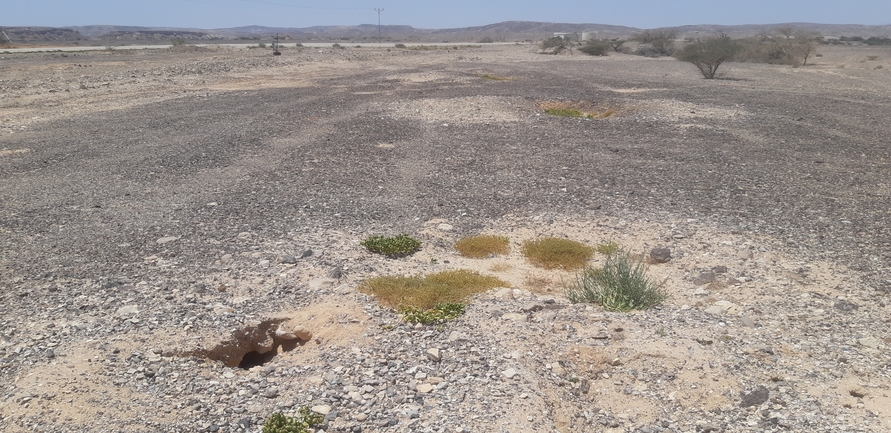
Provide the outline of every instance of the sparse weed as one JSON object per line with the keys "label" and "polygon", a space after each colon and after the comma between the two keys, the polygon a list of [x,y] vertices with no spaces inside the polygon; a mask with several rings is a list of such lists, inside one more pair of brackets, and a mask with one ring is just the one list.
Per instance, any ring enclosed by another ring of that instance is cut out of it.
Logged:
{"label": "sparse weed", "polygon": [[410,255],[415,252],[420,248],[421,242],[416,239],[404,234],[401,234],[393,237],[377,236],[371,236],[366,239],[360,244],[371,252],[383,255],[392,258],[397,258]]}
{"label": "sparse weed", "polygon": [[384,276],[372,278],[364,281],[358,288],[361,292],[373,295],[377,298],[378,302],[393,308],[402,309],[412,307],[422,310],[432,309],[441,304],[450,303],[461,303],[474,294],[484,292],[496,287],[507,287],[509,284],[495,277],[482,275],[476,272],[465,270],[450,270],[424,276]]}
{"label": "sparse weed", "polygon": [[523,253],[532,264],[547,269],[561,268],[569,270],[583,267],[593,254],[594,249],[578,242],[573,240],[557,238],[541,238],[543,239],[525,241],[523,245]]}
{"label": "sparse weed", "polygon": [[503,255],[508,254],[510,250],[509,245],[509,239],[503,236],[487,235],[480,235],[478,236],[466,237],[459,240],[455,245],[455,249],[463,256],[471,258],[487,258],[490,254],[495,255]]}
{"label": "sparse weed", "polygon": [[615,242],[609,242],[605,243],[602,243],[596,246],[595,248],[598,253],[606,255],[615,254],[620,248],[619,244]]}
{"label": "sparse weed", "polygon": [[313,427],[319,425],[324,421],[324,417],[319,414],[311,413],[307,406],[303,406],[298,409],[299,417],[294,417],[286,416],[279,412],[272,414],[263,426],[262,433],[308,433],[313,431]]}
{"label": "sparse weed", "polygon": [[579,110],[571,108],[549,108],[545,109],[545,113],[555,116],[566,117],[578,118],[583,116],[583,113]]}
{"label": "sparse weed", "polygon": [[607,118],[613,116],[617,112],[613,109],[605,109],[601,111],[597,109],[590,103],[582,101],[581,102],[565,101],[544,101],[539,103],[539,107],[547,114],[555,116],[574,118],[601,119]]}
{"label": "sparse weed", "polygon": [[435,305],[432,309],[423,310],[412,306],[400,306],[399,311],[402,316],[403,321],[413,324],[422,324],[426,325],[437,324],[460,317],[465,311],[465,307],[463,303],[448,302]]}
{"label": "sparse weed", "polygon": [[567,297],[571,303],[589,302],[600,305],[607,311],[618,311],[625,312],[633,310],[645,310],[661,304],[669,296],[661,289],[665,282],[655,283],[646,277],[646,265],[640,261],[633,260],[628,252],[622,249],[607,255],[603,265],[599,268],[588,267],[580,274],[576,283],[567,289]]}
{"label": "sparse weed", "polygon": [[397,44],[393,47],[403,49],[407,47],[405,46],[407,45],[400,43]]}
{"label": "sparse weed", "polygon": [[511,81],[511,78],[496,76],[494,75],[484,74],[480,76],[482,77],[481,78],[489,80],[498,81]]}

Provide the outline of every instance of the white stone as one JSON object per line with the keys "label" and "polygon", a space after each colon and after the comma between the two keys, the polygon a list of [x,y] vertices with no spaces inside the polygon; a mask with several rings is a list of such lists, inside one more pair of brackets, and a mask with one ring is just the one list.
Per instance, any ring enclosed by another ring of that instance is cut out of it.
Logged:
{"label": "white stone", "polygon": [[330,413],[332,409],[332,407],[328,405],[318,405],[316,406],[312,406],[310,410],[315,413],[321,414],[322,415],[326,415]]}
{"label": "white stone", "polygon": [[179,239],[178,237],[170,236],[166,237],[162,237],[155,242],[159,244],[164,244],[168,243],[173,242]]}
{"label": "white stone", "polygon": [[426,393],[424,394],[431,392],[435,387],[434,385],[428,383],[424,383],[417,385],[416,390],[421,393]]}
{"label": "white stone", "polygon": [[123,317],[126,316],[134,315],[138,313],[138,307],[135,305],[129,305],[121,307],[116,311],[116,315]]}
{"label": "white stone", "polygon": [[451,225],[446,223],[441,223],[437,225],[437,228],[442,231],[450,231],[454,229],[455,228]]}
{"label": "white stone", "polygon": [[501,372],[503,376],[504,376],[508,379],[512,379],[518,375],[518,372],[513,368],[508,368],[508,369]]}

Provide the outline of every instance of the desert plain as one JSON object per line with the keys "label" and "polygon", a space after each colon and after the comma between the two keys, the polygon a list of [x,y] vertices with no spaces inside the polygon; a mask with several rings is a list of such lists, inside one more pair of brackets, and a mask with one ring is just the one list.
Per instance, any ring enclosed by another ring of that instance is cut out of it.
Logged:
{"label": "desert plain", "polygon": [[[264,50],[206,47],[61,53],[0,54],[0,430],[10,432],[258,432],[271,414],[307,407],[326,417],[319,429],[330,432],[883,432],[891,430],[891,48],[823,46],[807,66],[726,63],[718,80],[704,80],[692,65],[666,58],[537,54],[535,46],[522,44],[420,49],[284,47],[281,57]],[[642,312],[614,313],[593,305],[567,303],[564,290],[577,273],[536,268],[520,255],[522,241],[548,236],[571,238],[594,246],[612,241],[646,258],[654,248],[669,249],[670,260],[649,264],[649,274],[671,295],[662,306]],[[510,283],[469,301],[465,316],[437,326],[410,325],[357,289],[364,279],[382,275],[420,275],[448,269],[470,269]],[[368,235],[401,233],[421,239],[420,252],[392,260],[369,253],[360,244]],[[469,260],[453,250],[455,240],[482,233],[509,237],[509,255]],[[612,115],[596,119],[557,117],[543,111],[551,103]],[[302,338],[284,343],[275,336],[291,331]]]}

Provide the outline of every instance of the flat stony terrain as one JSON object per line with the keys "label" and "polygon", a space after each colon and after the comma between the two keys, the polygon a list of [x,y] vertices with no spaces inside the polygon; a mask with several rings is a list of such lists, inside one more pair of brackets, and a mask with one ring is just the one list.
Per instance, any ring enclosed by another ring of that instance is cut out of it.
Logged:
{"label": "flat stony terrain", "polygon": [[[272,412],[294,413],[303,405],[325,415],[327,432],[891,432],[891,153],[891,49],[828,46],[806,67],[727,63],[721,79],[705,81],[689,63],[617,54],[605,57],[539,55],[528,45],[419,50],[353,48],[289,49],[275,58],[268,51],[216,48],[78,53],[0,54],[0,430],[7,432],[258,432]],[[627,314],[567,303],[563,290],[576,274],[535,268],[519,254],[522,241],[544,236],[568,237],[594,246],[611,241],[640,254],[667,247],[671,260],[650,265],[649,272],[671,294],[664,306]],[[440,326],[412,326],[356,289],[369,276],[427,273],[458,268],[475,270],[510,282],[469,302],[466,315]],[[385,259],[359,246],[368,235],[409,233],[423,241],[422,250],[404,259]],[[462,258],[452,248],[456,239],[481,233],[510,237],[511,254],[482,260]],[[556,118],[543,112],[550,103],[615,114],[603,119]]]}

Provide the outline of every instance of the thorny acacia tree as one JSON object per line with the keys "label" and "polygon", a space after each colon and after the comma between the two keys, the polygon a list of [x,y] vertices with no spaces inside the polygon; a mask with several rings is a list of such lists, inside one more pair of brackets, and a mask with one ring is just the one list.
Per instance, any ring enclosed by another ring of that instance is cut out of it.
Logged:
{"label": "thorny acacia tree", "polygon": [[632,38],[642,44],[649,44],[658,55],[671,55],[673,51],[673,47],[674,41],[677,36],[677,31],[670,29],[656,29],[652,30],[646,30],[637,34]]}
{"label": "thorny acacia tree", "polygon": [[715,76],[720,65],[726,61],[730,60],[740,52],[743,48],[738,42],[723,34],[716,36],[698,40],[691,43],[686,46],[678,53],[677,58],[682,61],[689,62],[695,65],[700,71],[706,79],[713,79]]}

